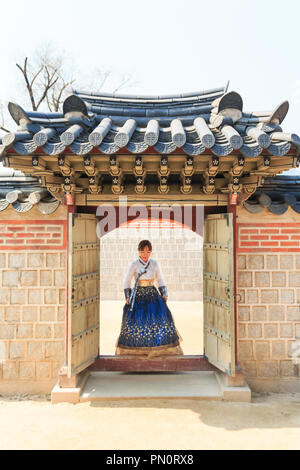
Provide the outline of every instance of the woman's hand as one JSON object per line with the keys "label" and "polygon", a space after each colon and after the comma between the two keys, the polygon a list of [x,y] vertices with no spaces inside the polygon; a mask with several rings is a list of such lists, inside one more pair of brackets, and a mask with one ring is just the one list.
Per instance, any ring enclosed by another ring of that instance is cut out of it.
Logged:
{"label": "woman's hand", "polygon": [[166,300],[164,301],[167,302],[167,298],[169,297],[166,296],[162,297]]}
{"label": "woman's hand", "polygon": [[129,298],[126,299],[126,304],[129,304]]}

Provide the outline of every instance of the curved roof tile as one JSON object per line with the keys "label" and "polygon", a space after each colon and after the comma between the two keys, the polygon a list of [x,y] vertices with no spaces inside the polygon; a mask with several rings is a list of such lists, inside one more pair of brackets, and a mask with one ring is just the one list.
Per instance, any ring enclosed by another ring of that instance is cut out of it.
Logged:
{"label": "curved roof tile", "polygon": [[140,96],[83,91],[74,91],[63,103],[63,113],[45,113],[37,111],[26,111],[18,105],[10,102],[9,110],[13,118],[19,125],[16,132],[4,135],[0,147],[0,157],[11,146],[17,154],[24,155],[32,154],[40,147],[45,154],[56,155],[63,153],[67,145],[75,155],[86,155],[95,147],[105,154],[114,154],[124,147],[133,154],[144,153],[150,145],[159,153],[166,154],[172,153],[180,146],[187,155],[199,155],[209,148],[216,156],[225,156],[237,150],[247,157],[257,157],[266,148],[270,154],[277,156],[286,155],[292,146],[300,149],[300,138],[295,134],[284,133],[279,125],[288,111],[288,102],[284,102],[273,111],[251,112],[243,112],[243,101],[239,94],[232,91],[228,93],[224,86],[217,89],[185,94],[153,96],[144,95]]}
{"label": "curved roof tile", "polygon": [[60,201],[56,199],[46,190],[42,186],[38,178],[31,176],[27,176],[22,172],[13,170],[9,172],[7,168],[2,168],[0,171],[0,212],[10,206],[17,212],[28,212],[35,204],[37,208],[41,213],[48,215],[54,212],[60,206]]}
{"label": "curved roof tile", "polygon": [[248,200],[243,203],[245,208],[251,213],[261,213],[265,208],[272,213],[278,215],[282,215],[291,207],[295,212],[300,213],[300,176],[281,175],[273,178],[266,178],[263,186],[252,195]]}

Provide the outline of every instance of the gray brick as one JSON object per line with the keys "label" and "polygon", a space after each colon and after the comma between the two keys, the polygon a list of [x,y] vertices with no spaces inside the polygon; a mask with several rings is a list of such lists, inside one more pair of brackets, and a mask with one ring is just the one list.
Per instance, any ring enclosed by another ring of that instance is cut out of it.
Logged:
{"label": "gray brick", "polygon": [[277,269],[278,267],[278,259],[277,255],[267,255],[266,258],[266,268],[271,270],[272,269]]}
{"label": "gray brick", "polygon": [[10,271],[3,271],[2,274],[2,285],[5,287],[17,287],[19,282],[19,272],[16,270],[12,270]]}
{"label": "gray brick", "polygon": [[13,254],[8,254],[8,267],[11,268],[19,268],[24,267],[26,266],[25,255],[26,254],[18,253],[11,253]]}
{"label": "gray brick", "polygon": [[300,306],[296,305],[298,306],[288,306],[287,309],[287,320],[290,321],[299,321],[300,319]]}
{"label": "gray brick", "polygon": [[289,275],[289,286],[292,287],[299,287],[300,285],[300,271],[298,272],[290,272]]}
{"label": "gray brick", "polygon": [[266,306],[253,306],[252,309],[252,320],[255,321],[262,321],[266,320],[267,317]]}
{"label": "gray brick", "polygon": [[25,342],[23,341],[11,341],[10,344],[9,355],[10,359],[20,359],[20,358],[24,359],[25,357]]}
{"label": "gray brick", "polygon": [[283,269],[293,269],[294,257],[291,255],[281,255],[280,258],[280,268]]}
{"label": "gray brick", "polygon": [[280,361],[280,375],[284,377],[296,377],[297,375],[297,365],[293,364],[293,362],[292,361],[284,360],[282,361]]}
{"label": "gray brick", "polygon": [[264,256],[262,255],[248,255],[248,261],[247,266],[248,264],[248,269],[254,270],[259,269],[264,269]]}
{"label": "gray brick", "polygon": [[286,273],[284,272],[272,272],[272,286],[275,287],[285,287],[286,285]]}
{"label": "gray brick", "polygon": [[274,377],[278,376],[278,366],[277,362],[273,361],[268,361],[270,362],[262,362],[258,363],[258,376],[263,377]]}

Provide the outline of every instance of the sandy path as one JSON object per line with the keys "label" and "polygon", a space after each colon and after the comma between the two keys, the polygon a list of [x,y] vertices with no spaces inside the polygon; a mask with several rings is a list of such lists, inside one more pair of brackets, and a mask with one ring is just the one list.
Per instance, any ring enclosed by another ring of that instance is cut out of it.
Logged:
{"label": "sandy path", "polygon": [[66,403],[53,405],[44,397],[34,397],[20,401],[0,397],[0,449],[103,449],[114,450],[153,449],[157,450],[168,449],[300,449],[300,394],[283,394],[253,395],[252,403],[233,403],[190,400],[155,400],[84,403],[74,405]]}
{"label": "sandy path", "polygon": [[[234,403],[175,399],[130,400],[83,403],[74,405],[67,403],[52,405],[49,397],[17,397],[5,398],[0,396],[0,449],[102,449],[115,450],[152,449],[156,450],[171,449],[300,449],[300,394],[274,394],[260,395],[253,393],[251,403]],[[172,312],[178,329],[184,340],[182,344],[185,354],[202,354],[202,331],[201,302],[169,302],[169,306]],[[100,310],[101,354],[114,354],[114,344],[119,333],[123,301],[102,301]]]}

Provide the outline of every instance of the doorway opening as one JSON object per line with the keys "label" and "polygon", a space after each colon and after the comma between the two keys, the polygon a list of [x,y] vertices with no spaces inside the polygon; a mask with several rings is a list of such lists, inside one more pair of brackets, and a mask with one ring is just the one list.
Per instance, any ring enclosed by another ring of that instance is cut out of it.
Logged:
{"label": "doorway opening", "polygon": [[175,325],[183,340],[181,344],[184,355],[191,356],[203,356],[203,236],[195,232],[188,226],[167,218],[140,218],[124,224],[100,238],[100,339],[99,344],[100,356],[111,356],[115,354],[115,345],[120,332],[124,303],[123,279],[130,262],[138,258],[137,246],[140,240],[150,240],[153,248],[151,258],[159,261],[168,291],[168,298],[167,303],[174,319]]}
{"label": "doorway opening", "polygon": [[[230,375],[235,375],[235,328],[234,243],[233,214],[226,212],[226,208],[210,207],[204,211],[201,205],[203,219],[199,229],[192,219],[189,225],[181,218],[179,223],[174,214],[166,221],[165,217],[151,218],[147,216],[122,219],[120,206],[110,206],[111,212],[118,215],[114,224],[101,223],[97,208],[84,206],[69,217],[69,281],[68,296],[70,308],[68,318],[68,373],[70,377],[87,367],[97,371],[148,371],[213,370],[217,367]],[[158,356],[150,359],[133,356],[115,356],[115,347],[120,331],[124,303],[123,279],[130,261],[137,258],[137,246],[141,238],[150,240],[153,246],[152,258],[157,259],[160,263],[169,293],[168,304],[182,339],[183,356]],[[190,206],[192,214],[195,206]],[[109,229],[102,230],[107,224]]]}

